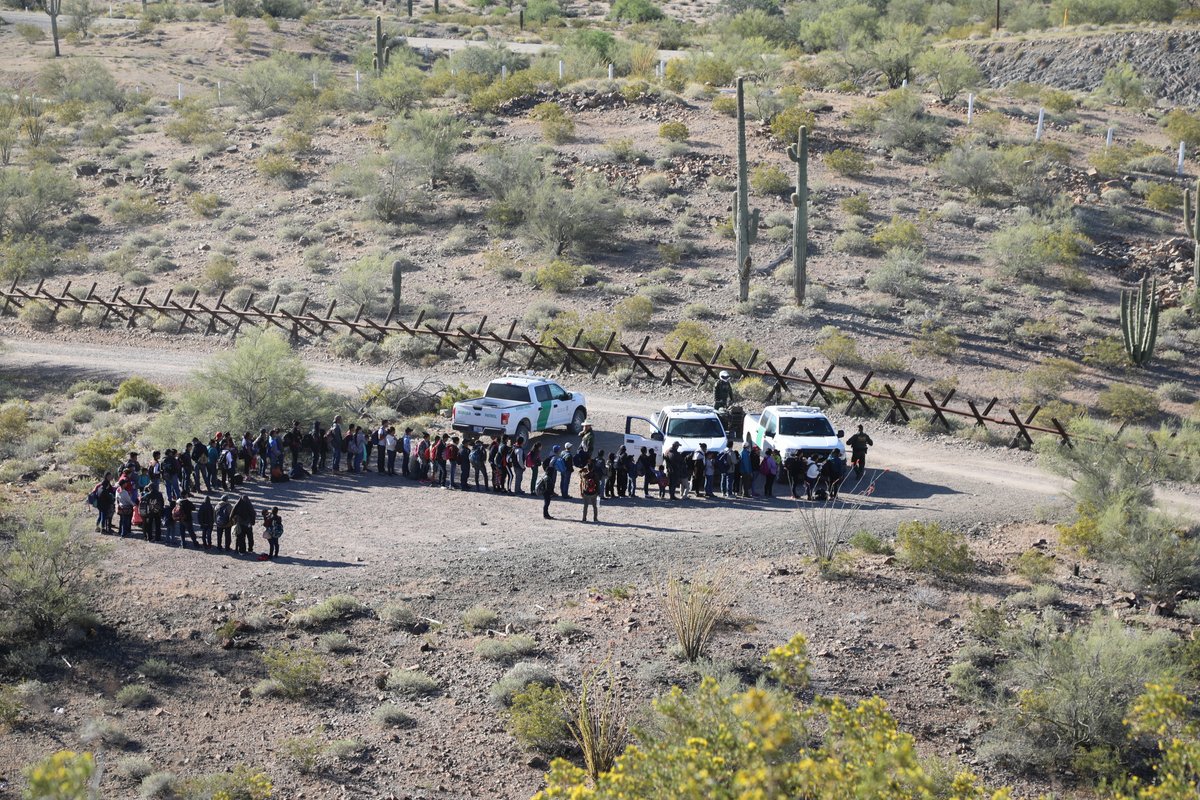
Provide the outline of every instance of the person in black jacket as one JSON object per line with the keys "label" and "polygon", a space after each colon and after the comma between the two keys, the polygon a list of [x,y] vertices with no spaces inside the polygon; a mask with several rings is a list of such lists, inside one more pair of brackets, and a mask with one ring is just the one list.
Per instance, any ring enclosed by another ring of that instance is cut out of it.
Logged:
{"label": "person in black jacket", "polygon": [[826,460],[822,468],[822,476],[828,487],[830,499],[837,499],[840,486],[845,476],[845,463],[840,452],[835,449]]}
{"label": "person in black jacket", "polygon": [[197,509],[197,517],[201,530],[201,534],[202,546],[207,549],[212,547],[212,541],[211,537],[215,519],[215,510],[209,497],[205,496],[204,500]]}
{"label": "person in black jacket", "polygon": [[185,546],[185,536],[190,536],[194,546],[199,547],[194,528],[193,517],[195,506],[189,494],[185,492],[176,503],[175,510],[175,520],[178,524],[178,532],[181,546]]}
{"label": "person in black jacket", "polygon": [[243,494],[234,506],[232,514],[233,519],[237,526],[236,539],[236,551],[240,553],[254,553],[253,527],[256,520],[256,512],[247,494]]}

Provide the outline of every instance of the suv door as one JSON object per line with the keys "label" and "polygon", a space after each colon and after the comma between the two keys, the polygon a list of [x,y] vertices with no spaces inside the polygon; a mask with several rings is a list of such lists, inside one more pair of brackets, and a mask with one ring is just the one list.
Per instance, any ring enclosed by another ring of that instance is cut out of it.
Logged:
{"label": "suv door", "polygon": [[770,444],[773,446],[773,438],[777,435],[778,429],[778,424],[776,415],[772,412],[764,412],[760,422],[762,426],[763,434],[763,441],[759,444]]}
{"label": "suv door", "polygon": [[534,426],[534,430],[539,431],[543,431],[552,426],[551,422],[553,403],[549,384],[542,384],[534,386],[534,397],[535,401],[538,405],[538,412]]}
{"label": "suv door", "polygon": [[553,382],[545,385],[549,393],[551,404],[549,427],[565,426],[571,422],[574,410],[573,405],[568,398],[568,393],[558,385]]}
{"label": "suv door", "polygon": [[663,435],[654,422],[647,418],[636,416],[627,416],[625,430],[623,441],[627,453],[636,458],[640,455],[641,447],[645,446],[651,451],[661,455],[663,444]]}

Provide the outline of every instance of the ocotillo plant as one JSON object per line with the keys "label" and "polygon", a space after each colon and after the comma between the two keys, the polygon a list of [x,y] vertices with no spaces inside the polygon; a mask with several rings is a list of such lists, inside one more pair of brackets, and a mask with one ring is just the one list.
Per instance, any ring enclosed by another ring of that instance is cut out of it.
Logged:
{"label": "ocotillo plant", "polygon": [[793,241],[794,293],[797,306],[802,306],[805,298],[807,253],[808,211],[807,165],[808,159],[808,132],[806,126],[799,126],[797,144],[788,147],[787,152],[789,157],[796,165],[796,191],[790,196],[794,207],[793,222]]}
{"label": "ocotillo plant", "polygon": [[386,39],[383,33],[381,16],[377,14],[375,22],[375,53],[373,57],[373,67],[376,74],[381,75],[386,68],[390,60],[390,54],[391,50],[390,46],[386,44]]}
{"label": "ocotillo plant", "polygon": [[1193,295],[1192,302],[1194,311],[1200,312],[1200,180],[1198,178],[1194,197],[1191,189],[1185,189],[1184,196],[1184,224],[1186,235],[1192,240],[1194,249],[1193,260]]}
{"label": "ocotillo plant", "polygon": [[1147,296],[1148,277],[1144,277],[1136,294],[1132,291],[1122,291],[1120,317],[1125,348],[1133,364],[1142,367],[1152,359],[1157,332],[1159,311],[1156,282],[1150,283],[1149,296]]}
{"label": "ocotillo plant", "polygon": [[751,265],[750,246],[756,241],[759,218],[759,209],[749,210],[749,190],[746,145],[743,78],[739,77],[737,81],[737,122],[738,178],[733,207],[733,222],[738,275],[739,279],[739,301],[748,301]]}

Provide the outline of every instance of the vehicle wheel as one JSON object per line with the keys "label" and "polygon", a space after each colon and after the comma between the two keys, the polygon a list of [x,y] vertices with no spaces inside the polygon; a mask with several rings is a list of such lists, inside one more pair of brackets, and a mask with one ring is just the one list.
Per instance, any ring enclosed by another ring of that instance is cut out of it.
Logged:
{"label": "vehicle wheel", "polygon": [[522,420],[518,425],[515,432],[515,437],[523,439],[527,443],[529,442],[531,429],[527,420]]}
{"label": "vehicle wheel", "polygon": [[578,408],[574,414],[568,431],[576,436],[582,433],[583,425],[585,423],[587,416],[587,411],[583,408]]}

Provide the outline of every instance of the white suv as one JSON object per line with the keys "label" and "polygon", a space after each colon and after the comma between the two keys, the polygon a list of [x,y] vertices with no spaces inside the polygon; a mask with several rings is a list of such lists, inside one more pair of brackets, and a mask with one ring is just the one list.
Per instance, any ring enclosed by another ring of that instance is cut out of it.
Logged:
{"label": "white suv", "polygon": [[528,375],[510,374],[494,380],[488,386],[483,397],[455,403],[452,412],[452,428],[469,436],[484,434],[491,436],[510,435],[528,440],[531,432],[564,426],[570,433],[579,434],[587,417],[586,397],[581,393],[566,391],[557,383],[547,378]]}
{"label": "white suv", "polygon": [[845,446],[825,414],[817,407],[794,405],[776,405],[764,408],[761,414],[749,414],[745,417],[743,429],[743,440],[753,444],[786,453],[793,450],[803,455],[826,457],[835,451],[845,455]]}
{"label": "white suv", "polygon": [[[682,406],[667,406],[650,417],[630,416],[626,418],[624,441],[626,451],[636,457],[643,446],[656,453],[660,460],[664,451],[669,451],[674,443],[678,442],[682,453],[698,451],[703,443],[709,452],[722,453],[728,445],[727,434],[716,409],[710,406],[689,404]],[[635,433],[636,428],[643,433]]]}

